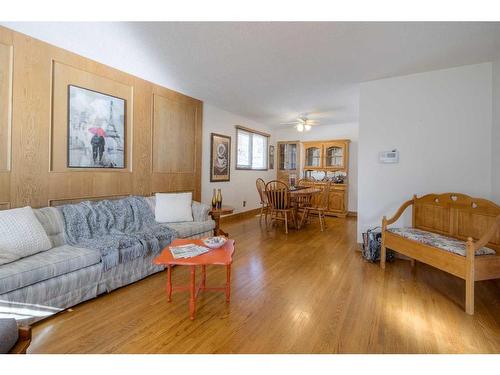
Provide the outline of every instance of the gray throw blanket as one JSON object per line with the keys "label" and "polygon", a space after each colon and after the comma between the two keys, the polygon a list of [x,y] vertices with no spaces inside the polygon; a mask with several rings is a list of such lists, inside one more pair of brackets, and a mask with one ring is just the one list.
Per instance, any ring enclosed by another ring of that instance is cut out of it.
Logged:
{"label": "gray throw blanket", "polygon": [[58,207],[63,216],[65,236],[68,244],[97,250],[100,252],[103,265],[105,271],[119,264],[147,255],[158,252],[172,241],[177,235],[176,231],[156,222],[152,211],[144,197],[132,196],[117,200],[86,201],[76,204],[71,204]]}

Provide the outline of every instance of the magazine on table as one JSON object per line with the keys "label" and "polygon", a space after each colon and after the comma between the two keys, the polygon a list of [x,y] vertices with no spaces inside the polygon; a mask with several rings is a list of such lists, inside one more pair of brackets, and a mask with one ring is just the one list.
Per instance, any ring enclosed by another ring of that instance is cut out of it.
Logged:
{"label": "magazine on table", "polygon": [[187,244],[178,246],[170,247],[170,251],[174,259],[189,258],[197,256],[205,253],[211,250],[206,247],[194,244]]}

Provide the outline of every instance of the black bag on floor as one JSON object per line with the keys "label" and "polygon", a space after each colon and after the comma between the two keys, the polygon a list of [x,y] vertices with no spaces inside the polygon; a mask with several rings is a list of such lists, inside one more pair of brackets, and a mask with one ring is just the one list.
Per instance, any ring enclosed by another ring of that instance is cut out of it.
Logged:
{"label": "black bag on floor", "polygon": [[[367,260],[371,262],[376,262],[380,260],[381,244],[381,240],[382,236],[380,226],[372,229],[368,229],[367,232],[362,234],[363,239],[362,252],[362,256]],[[390,250],[386,249],[386,261],[394,261],[394,252]]]}

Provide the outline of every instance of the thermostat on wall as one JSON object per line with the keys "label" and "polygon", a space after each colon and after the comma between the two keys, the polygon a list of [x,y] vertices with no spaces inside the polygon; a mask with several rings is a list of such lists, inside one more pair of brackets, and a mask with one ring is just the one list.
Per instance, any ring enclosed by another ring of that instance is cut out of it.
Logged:
{"label": "thermostat on wall", "polygon": [[397,163],[399,162],[399,153],[400,152],[395,149],[391,151],[383,151],[379,153],[379,162],[384,164]]}

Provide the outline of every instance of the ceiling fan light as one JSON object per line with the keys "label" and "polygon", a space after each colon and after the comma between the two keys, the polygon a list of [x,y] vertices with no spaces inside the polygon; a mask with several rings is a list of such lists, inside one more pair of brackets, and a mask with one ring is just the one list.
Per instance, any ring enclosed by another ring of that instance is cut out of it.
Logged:
{"label": "ceiling fan light", "polygon": [[296,127],[299,132],[303,132],[304,130],[304,125],[302,123],[298,123]]}
{"label": "ceiling fan light", "polygon": [[304,127],[305,131],[307,131],[311,130],[311,125],[307,124],[305,124]]}

